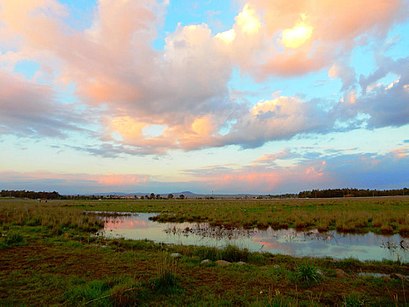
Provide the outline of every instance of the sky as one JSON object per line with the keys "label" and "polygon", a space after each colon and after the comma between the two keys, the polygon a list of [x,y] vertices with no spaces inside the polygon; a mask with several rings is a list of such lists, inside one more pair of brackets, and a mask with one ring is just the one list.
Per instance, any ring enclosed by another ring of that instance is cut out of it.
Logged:
{"label": "sky", "polygon": [[271,0],[191,1],[179,0],[0,0],[0,189],[55,190],[63,194],[125,192],[168,193],[188,190],[197,193],[238,193],[271,194],[292,193],[304,190],[348,187],[376,189],[409,188],[409,0]]}

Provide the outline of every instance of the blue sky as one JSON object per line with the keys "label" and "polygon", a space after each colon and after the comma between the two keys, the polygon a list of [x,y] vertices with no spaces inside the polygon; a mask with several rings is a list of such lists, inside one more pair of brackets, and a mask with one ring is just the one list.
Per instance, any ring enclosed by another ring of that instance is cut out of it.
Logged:
{"label": "blue sky", "polygon": [[248,193],[277,194],[316,188],[352,187],[385,189],[409,187],[409,34],[408,1],[402,0],[372,2],[368,0],[336,2],[299,0],[289,5],[287,1],[127,1],[15,0],[0,3],[0,189],[56,190],[65,194],[104,192],[148,192],[163,193],[188,190],[199,193]]}

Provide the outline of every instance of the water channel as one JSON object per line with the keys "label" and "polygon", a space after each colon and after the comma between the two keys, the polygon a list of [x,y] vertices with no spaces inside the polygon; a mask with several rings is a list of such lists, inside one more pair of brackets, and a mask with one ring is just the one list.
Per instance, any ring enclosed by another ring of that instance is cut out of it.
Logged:
{"label": "water channel", "polygon": [[205,223],[162,223],[151,221],[150,218],[157,215],[155,212],[134,214],[108,215],[100,215],[105,222],[104,229],[99,233],[109,238],[121,238],[138,240],[145,239],[170,244],[195,245],[217,247],[223,247],[229,244],[255,251],[266,252],[296,256],[327,257],[342,259],[350,257],[361,260],[380,260],[385,259],[409,263],[409,240],[398,235],[386,236],[372,233],[360,234],[348,234],[331,231],[321,233],[316,230],[304,231],[298,231],[291,229],[274,230],[270,228],[265,230],[257,229],[246,229],[240,228],[228,229],[221,227],[212,227]]}

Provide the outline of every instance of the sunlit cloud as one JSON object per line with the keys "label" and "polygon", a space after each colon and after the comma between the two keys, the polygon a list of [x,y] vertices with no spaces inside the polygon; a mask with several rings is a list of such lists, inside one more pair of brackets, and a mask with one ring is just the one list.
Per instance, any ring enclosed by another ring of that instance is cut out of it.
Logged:
{"label": "sunlit cloud", "polygon": [[236,18],[236,22],[239,28],[243,33],[251,35],[251,34],[255,34],[259,31],[261,27],[261,23],[259,19],[255,10],[248,4],[246,4],[243,8],[243,10],[238,14]]}
{"label": "sunlit cloud", "polygon": [[234,29],[230,29],[230,30],[219,33],[215,36],[215,37],[219,39],[225,43],[228,44],[232,43],[235,39],[236,37],[236,33]]}
{"label": "sunlit cloud", "polygon": [[285,29],[282,33],[282,42],[285,47],[290,48],[297,48],[305,44],[311,37],[313,33],[313,27],[309,25],[302,21],[300,22],[299,22],[293,27],[289,29]]}

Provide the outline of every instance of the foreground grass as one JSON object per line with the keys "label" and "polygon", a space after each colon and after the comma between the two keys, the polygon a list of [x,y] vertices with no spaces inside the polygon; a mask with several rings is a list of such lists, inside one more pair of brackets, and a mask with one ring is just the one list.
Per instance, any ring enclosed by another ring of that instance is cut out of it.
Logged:
{"label": "foreground grass", "polygon": [[[1,200],[0,208],[0,305],[90,305],[95,306],[160,305],[237,306],[312,306],[323,305],[356,306],[373,305],[382,306],[407,304],[409,282],[402,275],[409,275],[409,266],[396,262],[362,262],[351,259],[344,260],[297,258],[269,254],[253,253],[230,246],[223,250],[213,248],[165,245],[145,241],[111,240],[93,236],[94,231],[102,224],[91,215],[84,215],[82,210],[139,211],[157,211],[178,217],[188,218],[204,210],[219,209],[219,219],[225,221],[233,217],[231,210],[248,210],[248,217],[263,219],[263,211],[281,206],[281,212],[307,212],[313,209],[306,207],[295,210],[303,204],[291,202],[234,202],[152,201],[51,202],[43,204],[25,200]],[[375,214],[383,206],[383,212],[405,213],[405,199],[393,200],[379,200],[382,204],[360,203]],[[341,208],[349,203],[322,203],[306,202],[306,206],[316,205],[318,213],[325,205],[332,209]],[[362,272],[393,274],[397,277],[368,277],[357,275]],[[224,267],[216,265],[214,260],[223,259],[234,263]],[[210,221],[217,216],[210,211],[202,217]],[[177,260],[171,258],[170,254],[177,252],[183,256]],[[212,260],[207,264],[200,264],[203,259]],[[246,265],[239,265],[237,261],[245,261]],[[183,209],[190,213],[184,216]]]}

